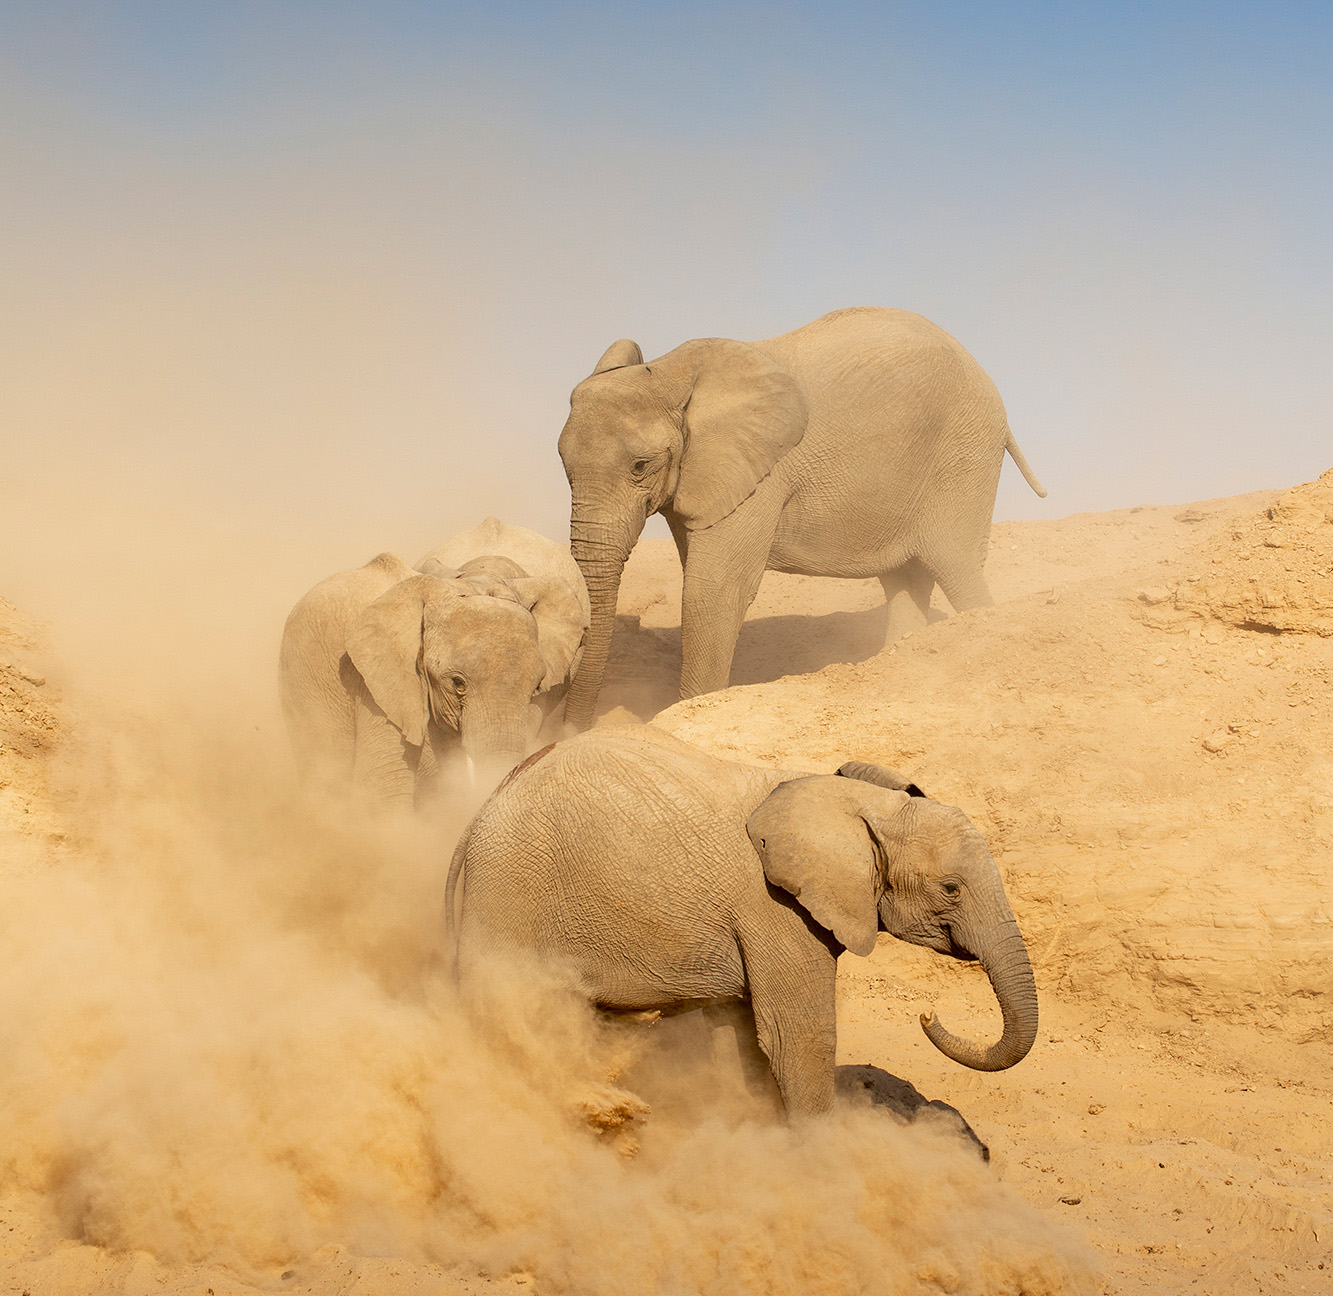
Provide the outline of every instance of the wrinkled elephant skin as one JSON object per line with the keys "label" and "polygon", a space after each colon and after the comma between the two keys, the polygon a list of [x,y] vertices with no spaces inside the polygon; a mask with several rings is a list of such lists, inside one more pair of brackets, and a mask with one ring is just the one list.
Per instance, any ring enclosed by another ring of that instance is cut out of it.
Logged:
{"label": "wrinkled elephant skin", "polygon": [[995,992],[1004,1020],[1002,1038],[988,1047],[954,1037],[932,1017],[926,1033],[940,1051],[971,1068],[993,1070],[1010,1067],[1027,1055],[1037,1030],[1037,1000],[1027,953],[987,846],[962,812],[892,786],[898,776],[858,763],[859,777],[801,775],[716,759],[650,726],[598,729],[556,745],[516,770],[482,807],[455,850],[446,899],[446,919],[456,935],[457,970],[464,986],[496,952],[549,959],[574,970],[590,1000],[611,1011],[639,1011],[747,1001],[786,1107],[791,1116],[825,1113],[835,1100],[835,963],[844,949],[866,956],[881,931],[954,957],[980,960]]}
{"label": "wrinkled elephant skin", "polygon": [[833,313],[791,333],[751,344],[719,338],[690,341],[648,364],[632,341],[615,342],[575,391],[558,447],[571,485],[571,549],[586,577],[593,614],[584,657],[566,700],[566,717],[581,729],[591,724],[608,657],[617,591],[623,567],[649,516],[661,512],[670,526],[683,564],[681,697],[727,687],[738,630],[766,569],[807,575],[881,579],[890,611],[886,642],[924,624],[936,583],[958,611],[991,604],[983,568],[1002,459],[1007,449],[1037,494],[1044,495],[1009,431],[1004,406],[991,380],[957,340],[919,316],[901,310],[854,308]]}

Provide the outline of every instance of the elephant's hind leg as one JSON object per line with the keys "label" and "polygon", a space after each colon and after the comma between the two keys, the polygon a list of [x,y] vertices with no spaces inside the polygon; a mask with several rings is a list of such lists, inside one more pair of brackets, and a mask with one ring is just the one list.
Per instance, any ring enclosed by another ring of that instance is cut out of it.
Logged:
{"label": "elephant's hind leg", "polygon": [[893,571],[880,576],[888,610],[888,616],[884,644],[886,649],[906,634],[926,626],[935,579],[919,560],[913,559]]}
{"label": "elephant's hind leg", "polygon": [[713,1064],[719,1072],[739,1079],[744,1089],[752,1099],[776,1112],[781,1111],[781,1098],[767,1058],[759,1046],[756,1020],[749,1004],[743,1001],[704,1007],[703,1015],[709,1030]]}
{"label": "elephant's hind leg", "polygon": [[940,570],[935,573],[938,583],[955,611],[959,612],[994,606],[995,601],[979,566],[960,570]]}

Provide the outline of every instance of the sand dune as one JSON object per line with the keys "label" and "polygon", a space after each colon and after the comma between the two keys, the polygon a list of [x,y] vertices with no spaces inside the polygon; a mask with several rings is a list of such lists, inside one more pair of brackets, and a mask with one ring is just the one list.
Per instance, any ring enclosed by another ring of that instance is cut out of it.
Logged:
{"label": "sand dune", "polygon": [[[1033,1054],[1013,1071],[987,1076],[952,1066],[924,1041],[914,1017],[930,1001],[959,1029],[993,1031],[996,1015],[981,973],[883,938],[870,960],[843,959],[838,1013],[842,1061],[877,1064],[958,1107],[993,1151],[990,1171],[947,1136],[850,1109],[814,1139],[768,1124],[701,1055],[689,1025],[620,1038],[531,987],[497,987],[497,1017],[525,1023],[528,1070],[431,987],[432,916],[450,822],[383,833],[295,808],[284,756],[268,732],[206,710],[173,726],[144,706],[106,713],[45,683],[40,627],[0,604],[0,810],[9,953],[0,991],[7,1078],[0,1273],[15,1292],[619,1292],[1077,1291],[1093,1289],[1087,1236],[1111,1292],[1321,1290],[1333,1265],[1333,1089],[1327,1066],[1333,986],[1333,618],[1327,593],[1333,555],[1332,474],[1301,490],[995,527],[989,569],[997,607],[936,621],[883,655],[879,585],[768,575],[739,642],[732,689],[677,705],[679,568],[669,541],[642,542],[627,568],[602,720],[648,719],[719,754],[821,771],[854,756],[894,765],[971,816],[990,841],[1034,956],[1045,1026]],[[617,1105],[620,1086],[652,1102],[646,1122]],[[602,1113],[607,1139],[568,1114],[581,1103]],[[218,741],[204,753],[190,739],[211,722]]]}

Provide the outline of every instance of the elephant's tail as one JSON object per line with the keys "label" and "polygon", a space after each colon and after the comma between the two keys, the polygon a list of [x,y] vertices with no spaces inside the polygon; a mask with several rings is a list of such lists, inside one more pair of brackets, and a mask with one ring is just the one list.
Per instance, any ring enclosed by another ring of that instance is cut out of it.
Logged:
{"label": "elephant's tail", "polygon": [[462,877],[464,861],[470,841],[471,823],[469,823],[461,834],[453,854],[447,879],[444,906],[444,923],[446,934],[446,943],[456,978],[457,968],[458,919],[457,908],[457,888]]}
{"label": "elephant's tail", "polygon": [[1018,446],[1011,431],[1006,430],[1006,437],[1005,448],[1031,488],[1038,497],[1045,498],[1047,494],[1046,489],[1035,476]]}

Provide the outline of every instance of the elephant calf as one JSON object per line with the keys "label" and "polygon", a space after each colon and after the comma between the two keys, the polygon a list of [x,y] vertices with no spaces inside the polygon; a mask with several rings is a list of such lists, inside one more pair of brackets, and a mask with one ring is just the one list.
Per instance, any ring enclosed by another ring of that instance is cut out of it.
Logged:
{"label": "elephant calf", "polygon": [[495,782],[532,748],[545,715],[560,700],[579,659],[590,607],[582,577],[567,548],[533,532],[490,519],[425,555],[415,570],[394,554],[381,554],[366,565],[321,581],[298,602],[286,621],[280,653],[280,695],[294,750],[302,770],[337,788],[351,783],[377,800],[411,803],[446,751],[458,744],[482,778]]}
{"label": "elephant calf", "polygon": [[921,1019],[927,1036],[948,1057],[981,1071],[1008,1068],[1026,1056],[1036,1036],[1038,1010],[1032,971],[995,864],[982,838],[960,810],[928,800],[890,771],[856,762],[830,777],[781,772],[714,758],[650,726],[595,730],[552,747],[518,767],[481,808],[457,846],[450,872],[445,919],[456,930],[458,974],[465,985],[484,955],[507,948],[570,965],[592,1001],[610,1011],[675,1010],[747,999],[788,1113],[811,1116],[831,1109],[835,1090],[835,986],[837,957],[845,950],[868,956],[880,930],[959,959],[980,959],[998,999],[1005,1022],[1000,1040],[987,1048],[955,1037],[933,1017]]}

